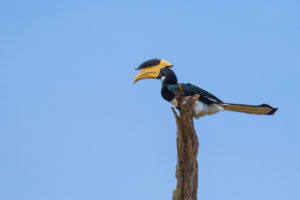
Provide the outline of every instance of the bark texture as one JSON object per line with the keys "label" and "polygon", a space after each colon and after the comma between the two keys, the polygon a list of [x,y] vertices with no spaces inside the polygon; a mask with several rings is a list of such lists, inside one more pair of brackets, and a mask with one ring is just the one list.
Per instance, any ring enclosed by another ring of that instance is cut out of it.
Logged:
{"label": "bark texture", "polygon": [[180,113],[180,118],[174,108],[172,108],[173,113],[176,120],[177,128],[177,161],[176,172],[177,184],[176,188],[173,192],[172,200],[197,200],[198,178],[198,165],[197,160],[198,148],[199,144],[198,142],[198,138],[195,131],[193,121],[193,105],[195,101],[199,98],[199,95],[184,97],[182,90],[180,84],[178,87],[179,93],[176,98],[178,103],[178,109]]}

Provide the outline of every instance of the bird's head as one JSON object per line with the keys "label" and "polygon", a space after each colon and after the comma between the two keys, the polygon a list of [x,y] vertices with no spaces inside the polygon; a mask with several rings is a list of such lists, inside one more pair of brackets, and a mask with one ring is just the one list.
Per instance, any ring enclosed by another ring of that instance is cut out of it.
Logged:
{"label": "bird's head", "polygon": [[162,59],[151,59],[142,63],[136,70],[142,70],[141,72],[137,74],[133,81],[133,84],[140,80],[145,79],[161,79],[163,83],[173,84],[177,83],[177,78],[174,72],[170,69],[173,65],[167,61]]}

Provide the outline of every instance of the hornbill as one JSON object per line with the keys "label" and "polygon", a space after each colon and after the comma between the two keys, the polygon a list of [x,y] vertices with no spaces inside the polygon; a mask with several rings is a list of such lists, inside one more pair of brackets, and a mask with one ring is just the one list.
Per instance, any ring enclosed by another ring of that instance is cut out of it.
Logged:
{"label": "hornbill", "polygon": [[[274,108],[267,104],[256,105],[235,104],[229,103],[225,103],[210,93],[196,86],[189,83],[185,84],[181,82],[181,87],[185,96],[192,96],[198,93],[200,96],[194,105],[193,112],[193,116],[198,119],[202,116],[216,113],[222,110],[239,112],[251,114],[268,115],[272,115],[276,112],[278,108]],[[162,83],[161,95],[164,99],[168,101],[176,107],[178,107],[176,97],[178,93],[178,85],[177,78],[174,72],[170,68],[174,66],[167,61],[162,59],[151,59],[142,63],[136,70],[143,70],[134,78],[133,83],[143,79],[161,79]]]}

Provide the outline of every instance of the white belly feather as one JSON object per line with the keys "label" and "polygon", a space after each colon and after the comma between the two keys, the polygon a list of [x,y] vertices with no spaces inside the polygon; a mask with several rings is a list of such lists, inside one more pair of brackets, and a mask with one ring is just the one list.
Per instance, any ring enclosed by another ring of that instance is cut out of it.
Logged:
{"label": "white belly feather", "polygon": [[[194,105],[193,114],[196,119],[200,118],[201,116],[214,114],[224,109],[219,105],[214,103],[209,105],[200,101],[196,101]],[[177,100],[174,98],[170,103],[176,107],[177,107]]]}
{"label": "white belly feather", "polygon": [[194,105],[194,113],[193,113],[195,118],[197,118],[197,119],[201,117],[201,116],[214,114],[224,109],[219,105],[214,103],[209,105],[200,101],[196,101]]}

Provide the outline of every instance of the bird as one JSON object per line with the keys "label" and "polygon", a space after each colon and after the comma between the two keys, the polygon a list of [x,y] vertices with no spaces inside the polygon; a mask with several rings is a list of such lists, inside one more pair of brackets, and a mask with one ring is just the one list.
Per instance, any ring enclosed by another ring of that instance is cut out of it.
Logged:
{"label": "bird", "polygon": [[201,88],[190,83],[182,83],[178,83],[177,78],[173,70],[169,69],[174,66],[169,62],[163,59],[156,58],[154,59],[150,59],[144,62],[137,67],[136,70],[141,70],[136,76],[133,81],[133,84],[141,80],[146,79],[160,79],[162,82],[161,94],[164,99],[169,102],[176,107],[179,106],[175,96],[178,94],[178,85],[180,84],[183,92],[184,96],[192,96],[196,94],[200,95],[198,99],[193,106],[193,117],[197,119],[203,116],[207,115],[211,115],[219,112],[220,111],[232,111],[250,114],[265,115],[273,115],[278,109],[271,106],[267,104],[255,105],[238,104],[230,103],[225,103],[221,100],[212,94]]}

